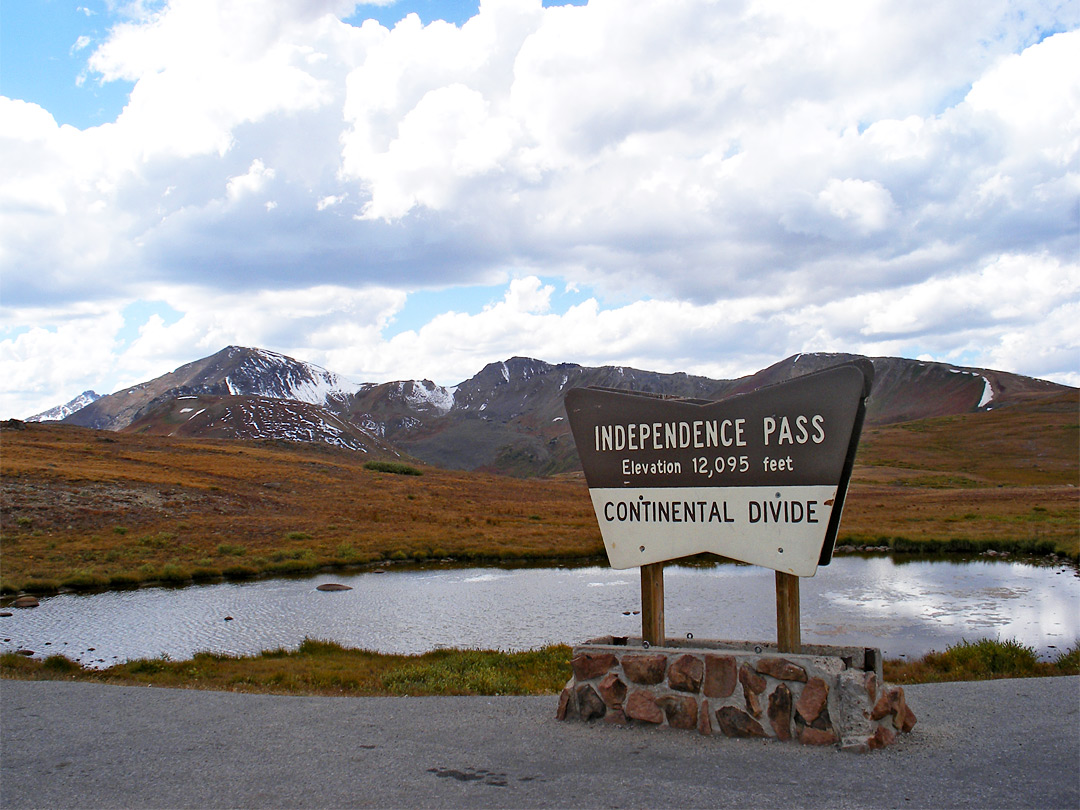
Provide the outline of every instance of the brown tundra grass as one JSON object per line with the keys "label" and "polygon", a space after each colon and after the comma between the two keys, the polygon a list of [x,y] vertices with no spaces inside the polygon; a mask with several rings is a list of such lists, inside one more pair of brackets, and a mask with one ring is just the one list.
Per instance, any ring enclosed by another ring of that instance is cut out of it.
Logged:
{"label": "brown tundra grass", "polygon": [[[505,561],[601,557],[604,549],[581,474],[525,479],[407,464],[419,475],[372,462],[368,455],[316,444],[156,437],[11,421],[0,426],[0,581],[3,592],[131,586],[150,581],[171,582],[303,573],[408,560]],[[838,543],[908,550],[1008,550],[1080,556],[1077,391],[994,411],[865,429]]]}

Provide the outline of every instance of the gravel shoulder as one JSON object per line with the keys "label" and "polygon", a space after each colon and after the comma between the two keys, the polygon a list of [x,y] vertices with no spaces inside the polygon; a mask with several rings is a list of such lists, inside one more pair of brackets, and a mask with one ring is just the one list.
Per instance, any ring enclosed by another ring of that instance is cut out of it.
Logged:
{"label": "gravel shoulder", "polygon": [[861,755],[768,742],[725,739],[663,729],[556,722],[557,697],[369,698],[290,697],[57,682],[0,681],[0,808],[14,808],[573,807],[1040,808],[1080,808],[1080,677],[909,686],[904,689],[919,721],[912,733],[890,749]]}

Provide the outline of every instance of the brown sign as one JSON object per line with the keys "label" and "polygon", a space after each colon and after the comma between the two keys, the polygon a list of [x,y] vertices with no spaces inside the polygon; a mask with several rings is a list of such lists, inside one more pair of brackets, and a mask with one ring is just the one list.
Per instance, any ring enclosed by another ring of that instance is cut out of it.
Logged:
{"label": "brown sign", "polygon": [[664,398],[645,394],[594,388],[572,389],[566,396],[565,405],[612,567],[627,568],[707,552],[807,577],[830,559],[874,371],[870,361],[856,361],[718,402]]}

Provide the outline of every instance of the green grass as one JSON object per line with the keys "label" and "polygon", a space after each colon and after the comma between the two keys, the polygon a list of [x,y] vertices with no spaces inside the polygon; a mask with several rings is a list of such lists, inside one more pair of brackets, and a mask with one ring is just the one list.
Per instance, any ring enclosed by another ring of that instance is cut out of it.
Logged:
{"label": "green grass", "polygon": [[192,578],[187,569],[175,564],[169,563],[162,568],[159,574],[159,579],[164,582],[172,584],[185,584]]}
{"label": "green grass", "polygon": [[382,676],[382,684],[388,693],[396,695],[520,695],[553,693],[562,688],[569,676],[569,650],[565,647],[550,647],[522,653],[508,653],[485,650],[438,650],[389,670]]}
{"label": "green grass", "polygon": [[109,580],[92,571],[78,571],[62,580],[61,585],[66,588],[74,590],[91,590],[103,587],[111,583]]}
{"label": "green grass", "polygon": [[888,538],[887,544],[892,552],[899,554],[977,553],[989,551],[1006,552],[1013,554],[1045,556],[1053,553],[1058,549],[1053,541],[1030,539],[1008,540],[996,540],[990,541],[967,538],[931,539],[914,540],[902,537]]}
{"label": "green grass", "polygon": [[[100,670],[86,668],[62,656],[51,656],[42,661],[11,653],[0,655],[0,677],[29,680],[59,679],[118,684],[282,694],[348,695],[352,696],[525,695],[557,694],[571,676],[571,648],[562,644],[526,652],[444,649],[417,655],[389,655],[342,647],[337,643],[307,639],[295,650],[280,649],[243,657],[201,653],[188,660],[174,661],[165,656],[128,662]],[[1038,661],[1034,649],[1014,640],[981,639],[973,642],[965,641],[915,661],[885,660],[884,678],[892,684],[904,684],[1023,677],[1080,675],[1080,641],[1051,662]]]}
{"label": "green grass", "polygon": [[364,464],[365,469],[381,472],[385,472],[394,474],[419,476],[424,474],[421,470],[413,466],[404,463],[384,461],[370,461]]}
{"label": "green grass", "polygon": [[1080,642],[1075,643],[1070,649],[1060,654],[1051,662],[1040,662],[1034,648],[1013,639],[999,640],[984,638],[972,642],[964,641],[946,648],[945,652],[932,652],[917,661],[907,662],[896,660],[886,661],[884,671],[886,681],[893,683],[923,683],[1067,675],[1080,675]]}
{"label": "green grass", "polygon": [[983,486],[979,482],[967,476],[954,475],[923,475],[907,478],[898,478],[893,481],[894,486],[939,489],[968,489]]}
{"label": "green grass", "polygon": [[223,568],[222,575],[227,579],[238,580],[251,579],[259,575],[259,570],[251,566],[241,565],[233,565]]}
{"label": "green grass", "polygon": [[438,650],[420,655],[387,655],[342,647],[336,643],[307,639],[295,651],[275,650],[244,657],[198,654],[188,661],[174,661],[164,657],[131,661],[101,670],[88,669],[59,655],[40,661],[11,653],[0,656],[0,677],[41,680],[62,678],[106,683],[287,694],[408,695],[538,695],[559,693],[571,675],[570,647],[559,645],[522,653],[485,650]]}
{"label": "green grass", "polygon": [[137,588],[142,582],[142,578],[135,574],[123,572],[117,572],[109,576],[109,587],[115,589]]}

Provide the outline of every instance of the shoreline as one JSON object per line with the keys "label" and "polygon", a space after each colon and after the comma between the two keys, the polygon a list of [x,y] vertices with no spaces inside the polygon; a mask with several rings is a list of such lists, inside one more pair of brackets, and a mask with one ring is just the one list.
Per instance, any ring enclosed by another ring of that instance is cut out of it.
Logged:
{"label": "shoreline", "polygon": [[[523,556],[514,558],[492,557],[444,557],[437,559],[416,560],[383,559],[360,563],[326,564],[306,570],[287,571],[250,569],[241,573],[179,578],[153,578],[119,584],[92,582],[68,584],[34,583],[21,589],[6,588],[0,595],[0,607],[7,607],[20,596],[50,596],[66,594],[93,594],[158,587],[167,588],[183,588],[208,584],[252,582],[279,579],[302,579],[331,574],[383,573],[390,568],[413,568],[422,570],[430,568],[521,567],[571,567],[607,564],[607,557],[603,554],[582,556]],[[941,541],[906,541],[900,550],[887,545],[855,545],[837,542],[833,557],[866,557],[889,556],[910,561],[968,562],[975,558],[1000,559],[1032,565],[1068,565],[1080,568],[1080,557],[1056,552],[1037,554],[988,547],[982,550],[926,550],[918,547],[920,543],[933,544]],[[670,564],[742,564],[710,555],[699,555],[670,561]]]}

